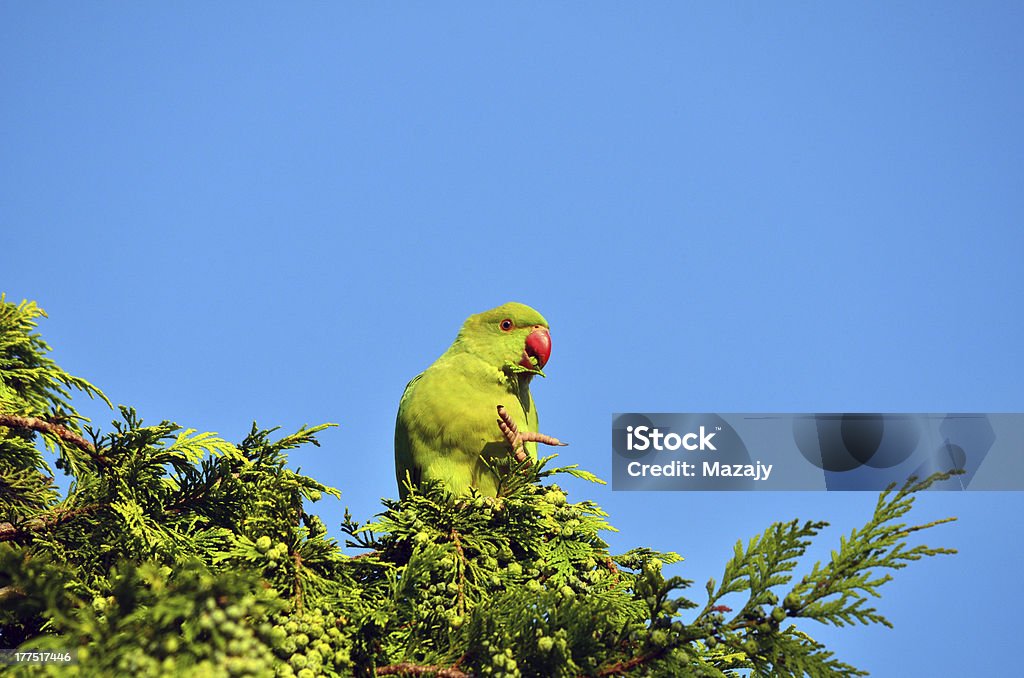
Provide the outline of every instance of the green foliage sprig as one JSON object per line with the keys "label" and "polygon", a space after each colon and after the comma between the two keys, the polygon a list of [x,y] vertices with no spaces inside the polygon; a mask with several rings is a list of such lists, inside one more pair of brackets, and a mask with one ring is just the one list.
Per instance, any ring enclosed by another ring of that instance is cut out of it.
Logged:
{"label": "green foliage sprig", "polygon": [[[78,651],[75,666],[14,667],[13,674],[264,676],[623,676],[850,675],[859,673],[796,626],[811,621],[836,625],[889,623],[870,603],[894,571],[917,559],[953,551],[908,544],[909,535],[947,521],[908,526],[903,522],[916,494],[942,475],[883,492],[868,523],[844,538],[830,560],[795,578],[800,559],[825,522],[778,522],[745,544],[739,541],[719,583],[707,582],[707,601],[702,606],[680,594],[693,583],[663,571],[681,557],[644,548],[613,555],[601,535],[612,528],[604,511],[591,501],[572,502],[556,481],[566,475],[601,482],[578,467],[551,467],[553,456],[532,464],[511,454],[518,437],[510,431],[510,458],[501,466],[498,496],[453,496],[437,483],[413,489],[403,501],[385,500],[381,514],[362,524],[347,514],[341,528],[351,552],[344,552],[309,506],[338,491],[288,468],[288,451],[310,443],[329,425],[310,427],[282,437],[256,426],[239,444],[167,422],[147,426],[133,409],[123,407],[108,433],[88,427],[70,406],[69,388],[106,398],[86,381],[67,375],[46,356],[49,349],[33,332],[39,308],[0,301],[0,646]],[[39,438],[57,450],[60,467],[74,478],[70,492],[60,497],[36,443]],[[737,597],[746,601],[735,612],[724,603]]]}

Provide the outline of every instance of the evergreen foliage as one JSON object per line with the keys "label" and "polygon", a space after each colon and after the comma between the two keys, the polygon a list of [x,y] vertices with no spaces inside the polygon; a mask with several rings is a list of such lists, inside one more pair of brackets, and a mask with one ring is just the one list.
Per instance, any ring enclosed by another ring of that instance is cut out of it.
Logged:
{"label": "evergreen foliage", "polygon": [[[889,623],[869,602],[894,571],[919,558],[953,551],[908,544],[908,535],[944,521],[912,526],[899,522],[932,478],[883,493],[868,524],[845,538],[830,560],[796,580],[797,561],[825,522],[776,523],[746,544],[738,543],[719,583],[709,581],[703,607],[680,594],[691,582],[662,572],[680,556],[641,548],[613,556],[600,534],[611,529],[601,508],[587,500],[573,503],[554,481],[564,474],[601,482],[575,467],[551,468],[551,457],[532,465],[509,456],[497,497],[452,497],[436,484],[413,490],[404,501],[385,500],[382,512],[366,525],[347,517],[341,528],[357,555],[346,554],[307,505],[339,491],[287,468],[287,451],[316,441],[325,424],[280,437],[256,426],[238,445],[167,422],[148,426],[128,407],[106,434],[87,426],[69,404],[69,388],[106,400],[90,383],[67,374],[47,357],[49,347],[33,332],[41,311],[33,303],[10,304],[0,297],[0,647],[79,651],[75,666],[17,664],[12,675],[383,676],[605,676],[858,675],[792,622],[810,620],[833,625]],[[60,497],[36,442],[40,435],[74,482],[66,497]],[[729,595],[747,599],[737,612],[722,603]]]}

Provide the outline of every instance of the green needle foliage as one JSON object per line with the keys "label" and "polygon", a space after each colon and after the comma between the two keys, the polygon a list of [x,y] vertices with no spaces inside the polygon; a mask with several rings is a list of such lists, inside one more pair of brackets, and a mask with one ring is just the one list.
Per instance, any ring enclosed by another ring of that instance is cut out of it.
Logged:
{"label": "green needle foliage", "polygon": [[[551,468],[551,456],[533,465],[508,458],[497,497],[453,497],[437,484],[411,490],[405,501],[385,500],[382,512],[366,525],[347,515],[341,528],[354,555],[346,553],[307,506],[339,491],[287,468],[287,451],[316,441],[325,424],[283,436],[257,427],[239,444],[167,422],[147,426],[129,407],[105,434],[86,426],[69,403],[69,388],[106,400],[90,383],[65,373],[46,356],[50,348],[33,332],[41,311],[33,303],[9,304],[0,296],[0,647],[77,652],[77,665],[16,665],[12,675],[383,676],[815,676],[860,674],[793,624],[807,619],[834,625],[889,623],[871,603],[894,571],[919,558],[953,551],[908,544],[909,534],[946,521],[910,526],[900,522],[932,478],[883,493],[868,524],[845,538],[829,560],[796,579],[797,562],[825,522],[777,523],[736,549],[719,582],[709,581],[703,607],[681,594],[692,582],[662,571],[681,557],[644,548],[613,556],[600,535],[611,528],[602,509],[590,501],[571,502],[554,480],[561,474],[602,482],[576,467]],[[74,479],[69,492],[61,498],[37,445],[39,438],[58,452],[58,466]],[[726,597],[746,599],[737,611],[722,603]]]}

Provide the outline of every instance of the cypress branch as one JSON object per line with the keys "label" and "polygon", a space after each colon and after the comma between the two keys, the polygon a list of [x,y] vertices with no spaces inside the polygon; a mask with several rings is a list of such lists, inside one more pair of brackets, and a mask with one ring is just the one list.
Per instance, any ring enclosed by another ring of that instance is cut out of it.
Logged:
{"label": "cypress branch", "polygon": [[[102,395],[87,382],[67,374],[45,356],[49,348],[32,330],[41,311],[31,303],[7,304],[0,298],[0,528],[0,646],[80,651],[79,674],[314,676],[613,676],[860,675],[795,624],[889,624],[873,603],[894,572],[921,558],[953,553],[952,549],[909,545],[908,537],[953,519],[906,524],[915,494],[945,476],[939,475],[884,492],[866,524],[845,536],[830,560],[797,572],[807,548],[826,523],[812,521],[776,523],[735,549],[718,583],[709,580],[703,606],[682,595],[692,582],[663,572],[682,558],[642,547],[613,555],[601,535],[612,528],[604,511],[590,500],[572,501],[557,483],[559,474],[603,482],[577,467],[550,467],[552,456],[530,463],[523,443],[564,444],[548,435],[519,431],[502,407],[497,422],[509,446],[509,458],[494,468],[500,476],[498,497],[454,496],[437,483],[415,488],[401,501],[387,499],[372,523],[357,523],[347,512],[341,526],[347,545],[363,552],[348,556],[308,506],[339,492],[288,467],[288,450],[317,443],[324,424],[281,436],[255,425],[238,445],[167,422],[146,426],[132,408],[121,408],[108,433],[82,435],[67,389]],[[59,441],[60,467],[75,479],[68,497],[58,497],[34,440]],[[741,598],[734,611],[721,600],[730,595]]]}
{"label": "cypress branch", "polygon": [[91,453],[95,451],[94,445],[79,435],[60,424],[47,421],[34,417],[20,416],[12,414],[0,413],[0,426],[30,430],[52,435],[86,452]]}
{"label": "cypress branch", "polygon": [[28,536],[35,532],[53,528],[74,518],[102,510],[105,506],[101,504],[93,504],[74,509],[56,510],[47,515],[37,516],[17,526],[8,522],[0,523],[0,542],[13,540],[23,536]]}
{"label": "cypress branch", "polygon": [[434,676],[437,678],[469,678],[469,674],[464,673],[456,668],[448,668],[437,666],[421,666],[406,662],[380,667],[375,670],[378,676],[394,675],[401,676]]}

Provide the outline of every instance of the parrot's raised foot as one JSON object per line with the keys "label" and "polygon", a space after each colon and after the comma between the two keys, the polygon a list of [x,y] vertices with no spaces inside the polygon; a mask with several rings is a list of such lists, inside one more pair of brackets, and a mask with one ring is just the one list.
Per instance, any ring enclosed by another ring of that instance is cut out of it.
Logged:
{"label": "parrot's raised foot", "polygon": [[505,409],[503,405],[497,405],[497,411],[499,418],[497,422],[499,428],[511,447],[517,462],[523,462],[527,460],[527,455],[523,449],[523,444],[527,442],[534,442],[554,446],[567,446],[568,443],[542,433],[525,431],[520,433],[517,426]]}

